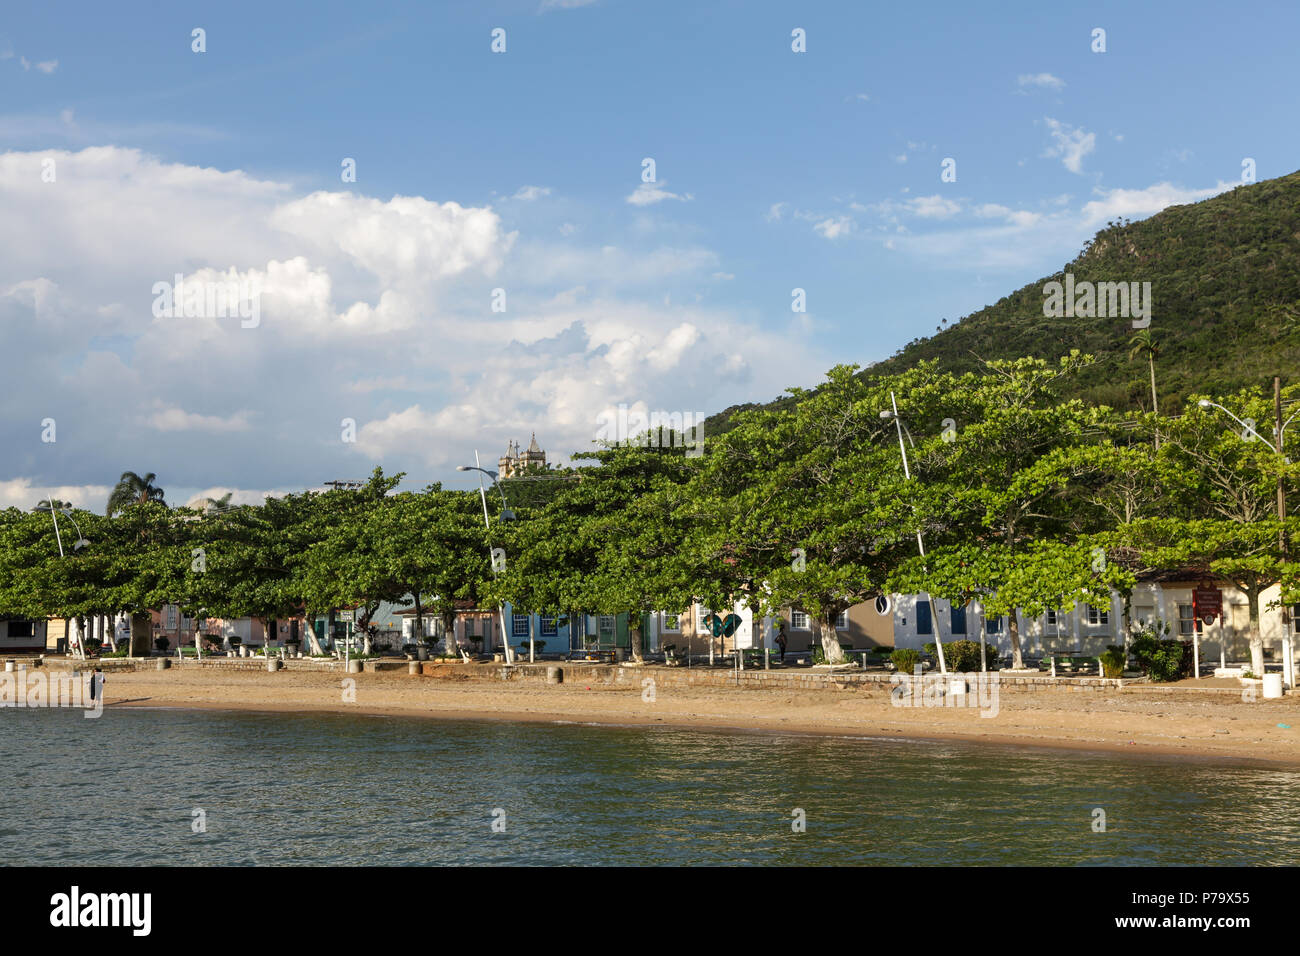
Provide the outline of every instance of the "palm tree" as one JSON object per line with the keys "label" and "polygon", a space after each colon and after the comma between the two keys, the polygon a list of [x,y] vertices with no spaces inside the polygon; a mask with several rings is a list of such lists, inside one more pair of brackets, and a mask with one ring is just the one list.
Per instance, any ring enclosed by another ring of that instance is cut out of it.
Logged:
{"label": "palm tree", "polygon": [[106,513],[109,517],[116,514],[135,504],[153,501],[164,504],[164,490],[154,486],[155,472],[142,476],[130,471],[125,471],[109,496]]}
{"label": "palm tree", "polygon": [[[1149,328],[1145,328],[1135,333],[1132,337],[1129,355],[1130,361],[1145,353],[1149,365],[1150,383],[1154,414],[1158,415],[1158,401],[1154,368],[1154,360],[1159,354],[1160,349]],[[1160,448],[1158,428],[1154,436],[1156,449]]]}
{"label": "palm tree", "polygon": [[72,507],[71,502],[61,500],[57,499],[44,499],[40,501],[33,507],[32,512],[45,512],[53,510],[64,510]]}
{"label": "palm tree", "polygon": [[208,497],[204,499],[204,510],[210,514],[220,514],[229,511],[235,507],[231,502],[232,492],[228,492],[218,499]]}

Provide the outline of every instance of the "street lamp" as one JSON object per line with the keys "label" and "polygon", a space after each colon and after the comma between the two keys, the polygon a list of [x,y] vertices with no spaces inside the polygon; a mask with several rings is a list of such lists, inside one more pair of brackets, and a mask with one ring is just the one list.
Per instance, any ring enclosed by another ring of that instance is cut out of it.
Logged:
{"label": "street lamp", "polygon": [[[501,497],[503,504],[501,520],[506,521],[515,520],[516,516],[508,507],[503,491],[497,480],[498,472],[482,468],[478,465],[479,457],[475,449],[476,466],[457,465],[457,471],[476,471],[488,475]],[[499,603],[498,607],[505,658],[507,665],[513,665],[514,660],[505,626],[503,605]],[[490,524],[486,502],[486,494],[481,476],[479,480],[480,492],[486,529],[490,531]],[[490,557],[494,578],[497,573],[496,561],[491,561],[491,550]],[[530,663],[532,655],[532,644],[530,635]]]}
{"label": "street lamp", "polygon": [[[74,517],[70,507],[60,507],[56,505],[56,500],[52,495],[47,499],[56,535],[56,540],[61,558],[66,558],[61,539],[61,535],[56,515],[61,512],[72,521],[77,530],[78,538],[73,545],[73,552],[76,552],[90,543],[85,537]],[[85,638],[84,633],[78,643],[78,649],[83,659],[85,655],[84,644]]]}
{"label": "street lamp", "polygon": [[[882,410],[879,414],[882,419],[887,420],[892,418],[896,426],[906,481],[911,479],[906,449],[903,440],[904,426],[898,411],[895,395],[891,389],[891,409]],[[927,596],[930,605],[933,625],[936,638],[936,647],[941,673],[946,673],[946,663],[942,645],[942,636],[936,607],[932,594]],[[925,557],[922,535],[919,526],[916,534],[920,556]],[[908,441],[915,447],[910,431],[907,430]]]}
{"label": "street lamp", "polygon": [[[1295,412],[1284,422],[1282,418],[1281,390],[1280,377],[1274,376],[1275,433],[1276,446],[1256,431],[1253,422],[1248,423],[1224,407],[1207,399],[1199,399],[1198,404],[1202,409],[1214,408],[1223,412],[1243,427],[1245,431],[1257,438],[1286,464],[1291,464],[1284,452],[1284,439],[1286,427],[1299,415],[1300,411]],[[1292,650],[1292,639],[1290,615],[1286,604],[1280,604],[1283,630],[1284,664],[1283,679],[1288,686],[1295,686],[1295,668]],[[1283,474],[1279,471],[1276,490],[1279,525],[1279,548],[1284,561],[1287,554],[1285,531],[1286,505]]]}

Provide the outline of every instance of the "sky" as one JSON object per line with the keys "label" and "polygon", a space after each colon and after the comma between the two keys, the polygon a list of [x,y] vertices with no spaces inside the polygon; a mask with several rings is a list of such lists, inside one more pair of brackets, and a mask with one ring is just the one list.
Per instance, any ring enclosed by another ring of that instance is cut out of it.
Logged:
{"label": "sky", "polygon": [[[1206,198],[1254,177],[1266,180],[1300,168],[1300,127],[1294,121],[1300,5],[1255,3],[1241,16],[1209,3],[896,4],[598,0],[275,4],[226,1],[178,5],[78,3],[11,5],[0,19],[0,351],[7,364],[0,399],[0,506],[30,507],[49,494],[98,511],[122,471],[153,472],[173,505],[230,492],[237,503],[367,475],[377,466],[407,473],[403,487],[472,487],[458,463],[494,465],[509,443],[536,437],[554,464],[593,446],[613,410],[704,414],[817,384],[836,363],[868,364],[1061,268],[1106,221]],[[178,275],[181,290],[231,290],[230,310],[217,299],[168,305]]]}

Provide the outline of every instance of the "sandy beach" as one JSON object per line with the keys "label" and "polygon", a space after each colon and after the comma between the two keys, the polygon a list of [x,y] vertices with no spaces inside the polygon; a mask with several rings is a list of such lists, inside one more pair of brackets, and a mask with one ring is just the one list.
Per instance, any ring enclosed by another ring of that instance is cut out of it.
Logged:
{"label": "sandy beach", "polygon": [[997,716],[983,718],[977,709],[893,707],[886,687],[871,692],[830,689],[799,691],[721,687],[664,686],[647,702],[639,685],[482,681],[381,672],[355,675],[355,701],[346,699],[342,674],[288,670],[277,673],[177,668],[112,674],[105,689],[106,707],[171,707],[286,712],[362,713],[426,718],[671,726],[776,733],[922,738],[1269,762],[1300,766],[1300,700],[1243,702],[1238,695],[1125,687],[1122,691],[1081,693],[1064,688],[1001,694]]}

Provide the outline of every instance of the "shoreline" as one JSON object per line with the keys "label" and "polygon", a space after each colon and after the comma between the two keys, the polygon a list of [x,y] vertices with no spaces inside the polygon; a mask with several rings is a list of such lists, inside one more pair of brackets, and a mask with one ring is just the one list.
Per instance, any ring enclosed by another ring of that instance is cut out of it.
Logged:
{"label": "shoreline", "polygon": [[827,689],[799,692],[773,690],[663,687],[651,701],[643,700],[639,687],[568,684],[558,685],[381,674],[355,675],[355,701],[346,701],[340,691],[340,675],[311,672],[200,672],[175,670],[113,674],[105,689],[105,710],[128,709],[219,710],[237,712],[356,715],[504,723],[666,728],[818,738],[839,737],[1154,756],[1242,766],[1300,768],[1300,703],[1293,699],[1247,704],[1234,699],[1179,701],[1134,689],[1103,695],[1054,691],[1002,694],[998,716],[984,719],[975,709],[894,707],[887,694]]}
{"label": "shoreline", "polygon": [[559,726],[581,726],[638,729],[651,727],[712,733],[739,733],[766,736],[784,736],[815,739],[827,737],[905,743],[954,744],[1085,753],[1169,758],[1225,766],[1292,768],[1300,770],[1300,758],[1233,755],[1211,750],[1191,751],[1150,744],[1121,744],[1014,735],[977,735],[906,732],[890,734],[883,731],[803,725],[776,728],[749,726],[718,721],[654,718],[604,719],[596,715],[585,718],[528,711],[491,713],[443,711],[436,712],[407,708],[364,709],[341,707],[312,708],[231,702],[201,703],[149,699],[110,701],[105,705],[134,710],[165,710],[304,715],[323,714],[348,717],[393,717],[429,720],[489,723],[525,723]]}

